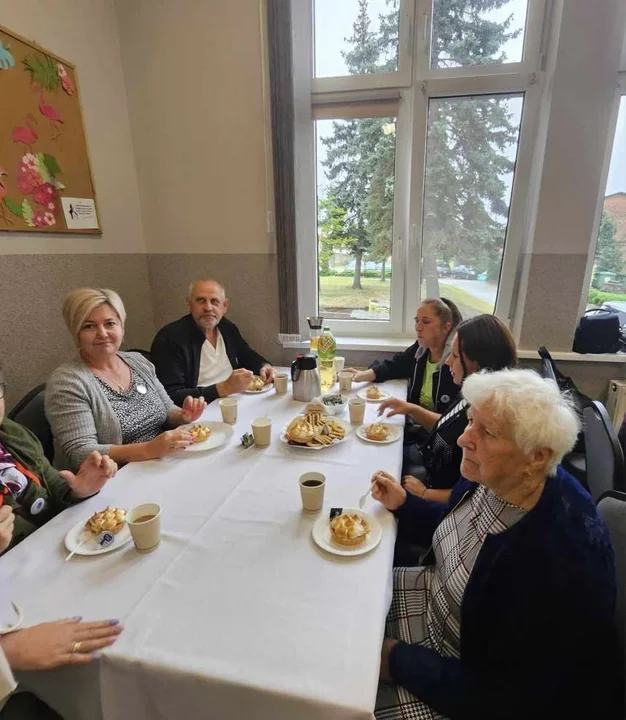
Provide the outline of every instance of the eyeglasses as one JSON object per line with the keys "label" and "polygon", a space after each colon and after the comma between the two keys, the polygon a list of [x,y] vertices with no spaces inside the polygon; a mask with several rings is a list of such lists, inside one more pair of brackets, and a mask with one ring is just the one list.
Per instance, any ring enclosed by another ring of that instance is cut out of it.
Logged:
{"label": "eyeglasses", "polygon": [[0,399],[3,399],[5,394],[6,383],[4,382],[0,382]]}

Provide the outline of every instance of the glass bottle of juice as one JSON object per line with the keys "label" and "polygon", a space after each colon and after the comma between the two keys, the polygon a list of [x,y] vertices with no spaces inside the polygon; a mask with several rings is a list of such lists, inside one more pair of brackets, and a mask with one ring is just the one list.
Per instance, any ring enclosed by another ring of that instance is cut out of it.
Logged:
{"label": "glass bottle of juice", "polygon": [[321,383],[322,391],[326,392],[332,388],[335,383],[334,359],[336,354],[336,342],[334,337],[328,327],[324,327],[323,334],[319,337],[318,346],[318,367]]}
{"label": "glass bottle of juice", "polygon": [[317,355],[318,351],[318,345],[319,339],[322,333],[323,317],[319,316],[314,316],[310,317],[307,317],[310,331],[310,350],[311,354]]}

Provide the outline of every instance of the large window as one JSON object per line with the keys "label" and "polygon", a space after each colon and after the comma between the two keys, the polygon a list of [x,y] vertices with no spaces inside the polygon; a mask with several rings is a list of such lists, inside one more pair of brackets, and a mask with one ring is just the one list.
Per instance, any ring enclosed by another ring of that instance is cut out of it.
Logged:
{"label": "large window", "polygon": [[610,306],[620,313],[622,324],[626,324],[626,78],[623,78],[622,87],[618,101],[616,127],[609,163],[606,187],[599,223],[595,254],[591,271],[591,282],[587,300],[587,308]]}
{"label": "large window", "polygon": [[542,79],[540,62],[545,0],[293,0],[295,73],[298,258],[301,316],[322,314],[337,333],[366,335],[411,333],[415,308],[421,297],[442,295],[456,301],[465,316],[494,311],[507,318],[526,216],[523,205],[528,192],[530,161]]}

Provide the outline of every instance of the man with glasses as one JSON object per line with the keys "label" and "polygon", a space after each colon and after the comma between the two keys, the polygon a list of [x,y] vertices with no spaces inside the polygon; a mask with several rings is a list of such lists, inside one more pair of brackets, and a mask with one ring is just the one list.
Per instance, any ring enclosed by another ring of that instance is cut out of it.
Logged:
{"label": "man with glasses", "polygon": [[0,367],[0,552],[18,543],[64,509],[99,492],[109,478],[115,475],[118,466],[107,456],[93,451],[85,460],[76,474],[68,471],[57,472],[45,457],[42,446],[34,434],[19,424],[5,417],[5,384],[3,372]]}

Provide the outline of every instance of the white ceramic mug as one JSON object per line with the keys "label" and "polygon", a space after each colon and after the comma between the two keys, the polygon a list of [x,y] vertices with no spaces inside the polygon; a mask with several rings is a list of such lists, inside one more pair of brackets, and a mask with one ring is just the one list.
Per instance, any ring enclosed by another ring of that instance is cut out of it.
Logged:
{"label": "white ceramic mug", "polygon": [[277,394],[285,394],[288,389],[288,377],[287,373],[276,373],[274,376],[274,386]]}
{"label": "white ceramic mug", "polygon": [[219,404],[222,415],[223,421],[228,424],[233,424],[237,421],[238,405],[238,398],[225,398],[219,401]]}
{"label": "white ceramic mug", "polygon": [[252,431],[256,447],[265,447],[270,444],[271,436],[271,428],[272,422],[270,418],[264,417],[260,417],[252,420]]}
{"label": "white ceramic mug", "polygon": [[138,551],[143,553],[150,552],[156,548],[160,542],[161,532],[160,523],[161,509],[159,505],[154,503],[145,503],[134,508],[127,513],[126,520],[132,536],[135,546]]}
{"label": "white ceramic mug", "polygon": [[350,422],[353,424],[362,424],[364,419],[366,405],[366,401],[361,398],[356,397],[349,400],[349,406]]}
{"label": "white ceramic mug", "polygon": [[308,472],[301,475],[299,479],[299,484],[303,509],[306,512],[318,512],[322,509],[324,496],[326,478],[322,473],[314,472]]}

